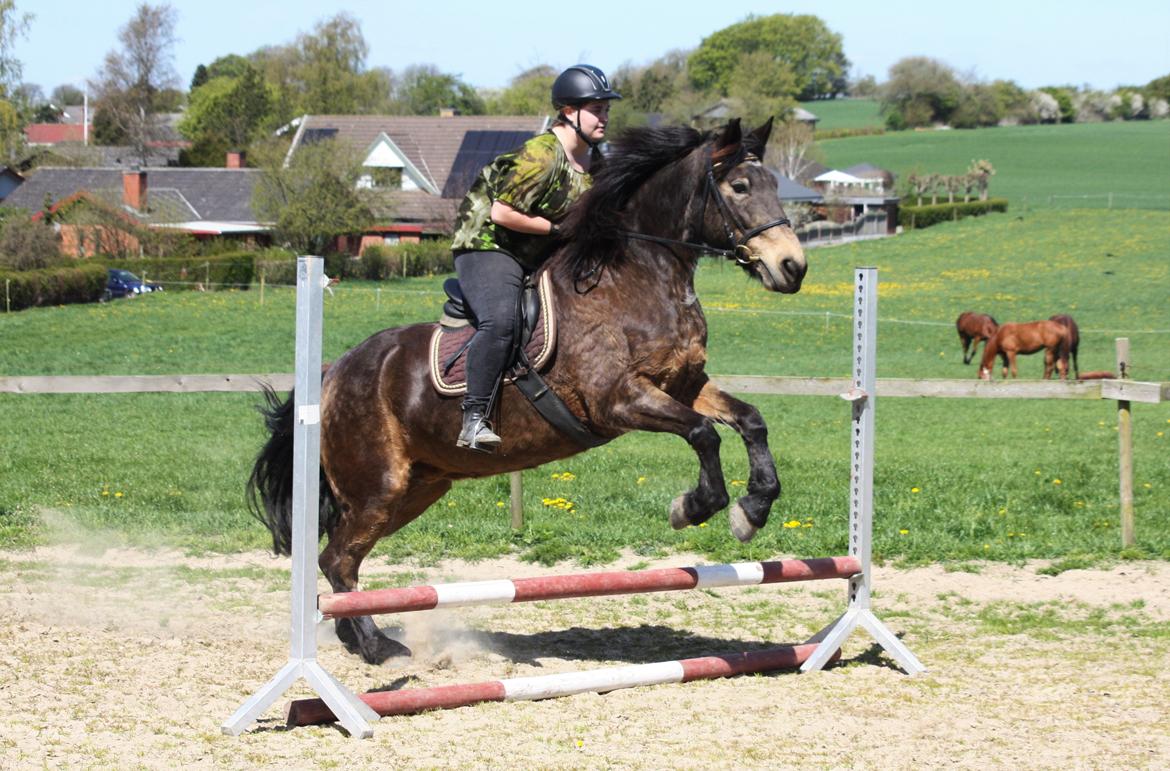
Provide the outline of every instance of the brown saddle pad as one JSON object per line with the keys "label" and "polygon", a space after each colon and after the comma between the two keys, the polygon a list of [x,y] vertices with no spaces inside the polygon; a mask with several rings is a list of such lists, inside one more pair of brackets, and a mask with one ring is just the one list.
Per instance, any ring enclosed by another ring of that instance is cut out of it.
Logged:
{"label": "brown saddle pad", "polygon": [[[449,396],[463,395],[466,391],[466,349],[450,367],[445,370],[450,359],[465,346],[476,330],[468,324],[452,327],[441,323],[436,325],[431,338],[429,352],[430,376],[433,387],[441,394]],[[540,316],[525,351],[534,368],[540,371],[549,360],[555,348],[556,336],[556,322],[549,276],[547,270],[539,277],[538,292],[540,304]],[[505,383],[511,382],[511,378],[505,378]]]}

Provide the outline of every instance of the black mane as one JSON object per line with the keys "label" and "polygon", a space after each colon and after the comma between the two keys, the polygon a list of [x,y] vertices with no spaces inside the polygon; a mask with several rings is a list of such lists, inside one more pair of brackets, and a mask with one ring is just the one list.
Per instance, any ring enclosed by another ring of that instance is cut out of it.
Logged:
{"label": "black mane", "polygon": [[[629,128],[610,144],[610,149],[599,168],[595,169],[592,186],[574,205],[562,225],[565,241],[564,256],[574,276],[580,277],[603,265],[616,263],[621,260],[628,242],[621,236],[622,218],[628,203],[637,190],[661,169],[685,157],[694,150],[715,137],[718,131],[702,132],[687,126]],[[691,184],[675,186],[673,199],[660,201],[665,215],[676,219],[684,215],[682,209],[699,182],[696,178]],[[744,133],[740,144],[723,168],[732,168],[751,152],[762,157],[763,148],[753,134]]]}

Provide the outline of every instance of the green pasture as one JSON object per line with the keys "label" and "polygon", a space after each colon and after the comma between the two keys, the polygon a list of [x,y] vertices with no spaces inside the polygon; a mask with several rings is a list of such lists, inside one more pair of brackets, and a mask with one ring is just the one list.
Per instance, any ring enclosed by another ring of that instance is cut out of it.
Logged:
{"label": "green pasture", "polygon": [[865,161],[893,171],[901,184],[911,173],[959,174],[965,172],[973,159],[989,159],[997,170],[990,182],[991,195],[1008,199],[1014,209],[1059,208],[1107,209],[1111,198],[1113,208],[1170,210],[1170,122],[1162,120],[1083,124],[1000,127],[970,130],[941,130],[890,132],[878,135],[826,140],[819,143],[828,166],[842,168]]}
{"label": "green pasture", "polygon": [[878,100],[874,99],[849,99],[820,100],[800,103],[801,107],[819,117],[817,130],[851,129],[875,127],[879,128],[884,125]]}
{"label": "green pasture", "polygon": [[[853,266],[876,265],[880,270],[879,377],[974,378],[975,366],[963,367],[952,320],[963,310],[987,311],[1004,323],[1070,312],[1082,326],[1081,369],[1112,369],[1115,336],[1129,336],[1136,379],[1170,381],[1170,212],[1065,212],[1035,210],[959,221],[894,238],[812,250],[805,288],[794,297],[769,294],[730,265],[705,261],[696,281],[711,326],[711,373],[847,376]],[[875,555],[899,562],[1054,559],[1071,566],[1139,556],[1170,558],[1170,405],[1134,405],[1138,548],[1121,554],[1118,534],[1116,410],[1112,402],[888,399],[877,405]],[[0,401],[0,544],[10,547],[61,539],[101,546],[123,542],[217,550],[264,549],[268,534],[244,511],[243,485],[263,435],[254,394],[2,395]],[[485,557],[513,551],[539,561],[607,562],[624,548],[651,556],[689,548],[716,560],[843,553],[846,547],[848,406],[833,397],[750,397],[767,419],[785,490],[769,525],[750,546],[733,541],[721,513],[706,527],[673,532],[665,520],[668,501],[693,485],[698,466],[685,442],[673,436],[631,435],[570,460],[525,472],[525,530],[510,532],[506,477],[458,484],[432,511],[378,547],[379,560]],[[294,302],[293,290],[269,287],[261,307],[258,292],[168,293],[101,305],[38,309],[0,316],[0,375],[290,372],[293,364]],[[343,283],[325,302],[325,357],[332,358],[382,327],[435,318],[440,307],[439,277],[381,284]],[[724,467],[734,496],[748,475],[738,437],[722,428]],[[1022,376],[1040,377],[1040,357],[1024,357]]]}

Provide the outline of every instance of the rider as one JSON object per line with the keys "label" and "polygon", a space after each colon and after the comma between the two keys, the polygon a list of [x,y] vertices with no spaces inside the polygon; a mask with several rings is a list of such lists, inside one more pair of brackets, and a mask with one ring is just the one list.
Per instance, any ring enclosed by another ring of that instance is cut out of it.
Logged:
{"label": "rider", "polygon": [[597,145],[604,139],[611,100],[620,99],[601,70],[588,64],[577,64],[563,71],[552,84],[551,95],[557,114],[551,129],[526,141],[519,149],[500,155],[483,169],[460,206],[452,246],[457,274],[464,298],[478,322],[467,352],[467,392],[462,404],[463,420],[456,446],[491,452],[502,442],[486,419],[497,387],[512,350],[520,295],[526,277],[544,261],[558,232],[557,223],[591,183],[590,172],[602,158]]}

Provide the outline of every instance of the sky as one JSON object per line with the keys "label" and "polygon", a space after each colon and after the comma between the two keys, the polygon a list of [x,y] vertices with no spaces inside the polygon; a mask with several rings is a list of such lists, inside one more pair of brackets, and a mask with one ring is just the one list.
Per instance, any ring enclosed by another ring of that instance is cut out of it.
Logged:
{"label": "sky", "polygon": [[[478,88],[502,88],[518,73],[541,63],[562,68],[583,60],[610,72],[622,64],[645,65],[671,50],[696,48],[705,36],[753,15],[788,13],[816,15],[840,36],[853,73],[884,80],[891,64],[906,56],[926,56],[941,60],[960,73],[982,80],[1011,79],[1027,89],[1062,83],[1108,90],[1120,85],[1141,85],[1170,72],[1170,3],[1166,0],[1066,0],[1056,3],[1030,1],[890,0],[772,3],[749,0],[594,0],[590,2],[522,2],[518,0],[354,0],[333,4],[300,0],[171,0],[178,13],[174,68],[185,88],[197,65],[227,54],[246,54],[266,45],[287,44],[321,20],[344,10],[359,20],[369,48],[367,66],[400,70],[412,64],[432,64]],[[13,53],[23,63],[23,81],[38,84],[47,96],[58,84],[81,86],[96,75],[105,54],[118,46],[117,32],[131,17],[140,0],[55,0],[51,4],[16,0],[17,10],[33,14],[26,37],[18,40]]]}

